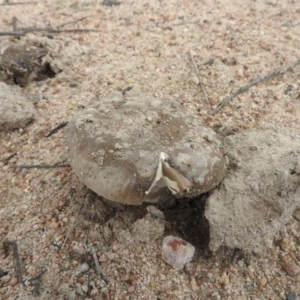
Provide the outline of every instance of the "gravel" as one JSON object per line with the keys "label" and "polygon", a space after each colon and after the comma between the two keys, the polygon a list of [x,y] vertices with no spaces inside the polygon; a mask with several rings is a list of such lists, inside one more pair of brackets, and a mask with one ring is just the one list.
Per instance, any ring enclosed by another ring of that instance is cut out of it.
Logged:
{"label": "gravel", "polygon": [[[174,100],[191,114],[200,117],[207,126],[225,135],[253,128],[259,128],[268,123],[300,133],[300,115],[299,100],[300,90],[299,67],[256,86],[235,98],[214,117],[209,114],[225,97],[260,74],[264,75],[297,59],[299,55],[299,18],[300,4],[296,1],[239,0],[235,1],[133,1],[125,0],[118,6],[105,6],[99,1],[66,1],[62,3],[48,0],[38,1],[37,5],[1,5],[2,16],[0,23],[1,31],[11,31],[14,15],[20,20],[20,27],[54,27],[77,20],[60,28],[95,28],[100,32],[29,33],[20,39],[36,39],[47,43],[62,71],[53,78],[33,82],[20,91],[33,97],[35,119],[33,123],[18,129],[0,133],[0,159],[17,152],[10,160],[0,162],[0,241],[17,240],[25,290],[20,290],[15,271],[13,253],[0,244],[0,268],[9,273],[0,279],[0,296],[3,300],[31,297],[30,281],[46,269],[40,279],[40,299],[157,299],[287,299],[287,295],[300,295],[300,222],[293,217],[275,236],[270,246],[261,254],[250,254],[239,250],[233,258],[233,249],[222,247],[213,255],[209,250],[209,226],[203,215],[204,197],[191,202],[187,208],[163,210],[166,220],[145,221],[146,205],[132,207],[101,200],[91,192],[86,196],[86,189],[70,168],[40,169],[10,169],[12,164],[55,164],[67,162],[63,149],[63,129],[46,139],[45,134],[60,123],[67,120],[94,101],[99,101],[113,91],[121,91],[136,83],[148,89],[153,97]],[[162,238],[169,235],[180,236],[195,247],[194,259],[182,270],[175,270],[161,259]],[[88,246],[92,243],[99,259],[105,254],[108,260],[99,262],[101,269],[108,279],[108,283],[92,269],[76,277],[76,269],[86,261],[90,266],[94,264]],[[141,223],[150,229],[163,227],[164,231],[156,235],[151,231],[151,240],[143,239],[138,227]],[[191,58],[191,50],[208,97],[208,102],[205,101]],[[1,42],[11,37],[0,36]],[[90,296],[85,295],[91,289]]]}

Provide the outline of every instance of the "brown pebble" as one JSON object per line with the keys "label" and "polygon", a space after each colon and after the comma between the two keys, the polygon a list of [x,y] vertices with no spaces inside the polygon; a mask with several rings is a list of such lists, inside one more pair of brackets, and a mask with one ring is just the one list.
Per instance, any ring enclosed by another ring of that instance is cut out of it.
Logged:
{"label": "brown pebble", "polygon": [[239,67],[236,71],[237,77],[239,78],[243,78],[244,76],[244,72],[243,67]]}
{"label": "brown pebble", "polygon": [[79,276],[77,279],[77,283],[82,284],[83,284],[86,280],[85,276]]}
{"label": "brown pebble", "polygon": [[267,280],[264,276],[263,278],[259,280],[259,289],[263,289],[265,286],[267,282]]}
{"label": "brown pebble", "polygon": [[187,274],[193,277],[195,277],[199,275],[201,270],[199,265],[197,263],[191,262],[186,264],[184,269]]}
{"label": "brown pebble", "polygon": [[39,220],[40,224],[45,224],[46,222],[46,218],[43,216],[41,216]]}
{"label": "brown pebble", "polygon": [[17,277],[13,277],[10,281],[9,284],[12,286],[16,286],[14,285],[18,284],[18,278]]}
{"label": "brown pebble", "polygon": [[225,285],[229,283],[229,277],[227,273],[227,272],[224,271],[221,276],[220,280],[220,284],[221,284]]}
{"label": "brown pebble", "polygon": [[262,41],[260,42],[260,46],[263,50],[270,51],[271,50],[271,46],[268,42]]}
{"label": "brown pebble", "polygon": [[280,245],[281,250],[286,250],[288,247],[290,243],[288,239],[285,238],[283,239],[279,242],[279,247]]}
{"label": "brown pebble", "polygon": [[282,269],[289,275],[294,277],[295,276],[299,274],[300,272],[300,268],[295,262],[291,261],[284,261],[284,263],[282,265]]}
{"label": "brown pebble", "polygon": [[129,286],[128,291],[129,293],[133,293],[135,290],[135,289],[134,285],[130,285],[132,286]]}

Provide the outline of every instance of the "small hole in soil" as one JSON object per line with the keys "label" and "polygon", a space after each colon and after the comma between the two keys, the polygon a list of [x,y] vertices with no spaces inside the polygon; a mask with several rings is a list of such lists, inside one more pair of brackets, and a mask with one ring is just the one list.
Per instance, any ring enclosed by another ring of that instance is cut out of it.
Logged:
{"label": "small hole in soil", "polygon": [[208,247],[210,238],[209,233],[209,223],[204,214],[207,196],[207,194],[204,194],[192,199],[180,199],[175,207],[171,209],[164,210],[164,212],[166,219],[171,225],[171,229],[166,229],[165,233],[168,235],[170,234],[179,236],[194,246],[200,254],[205,256],[210,254],[209,247]]}
{"label": "small hole in soil", "polygon": [[56,72],[52,69],[50,64],[48,62],[45,66],[45,67],[38,75],[36,79],[36,81],[40,81],[44,80],[48,78],[54,78],[56,76]]}

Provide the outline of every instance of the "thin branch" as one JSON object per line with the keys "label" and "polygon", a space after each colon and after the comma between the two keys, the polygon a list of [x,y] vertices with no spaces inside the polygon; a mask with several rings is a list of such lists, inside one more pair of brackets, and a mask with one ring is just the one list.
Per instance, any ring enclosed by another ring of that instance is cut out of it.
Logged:
{"label": "thin branch", "polygon": [[253,86],[257,85],[258,83],[262,82],[291,70],[296,66],[300,64],[300,58],[299,58],[291,64],[287,66],[274,71],[264,76],[259,76],[247,84],[241,87],[236,91],[224,99],[214,110],[210,112],[210,116],[215,114],[219,111],[226,105],[234,98],[239,95],[247,91]]}
{"label": "thin branch", "polygon": [[198,78],[201,88],[205,98],[206,103],[208,103],[208,99],[207,94],[204,87],[202,79],[199,74],[198,69],[193,56],[192,52],[190,50],[190,53],[192,60],[195,70],[195,72]]}
{"label": "thin branch", "polygon": [[102,5],[111,6],[116,5],[120,5],[122,2],[115,0],[104,0],[102,3]]}
{"label": "thin branch", "polygon": [[179,23],[173,24],[170,25],[172,26],[180,26],[188,24],[196,24],[200,22],[200,20],[195,20],[193,21],[184,21]]}
{"label": "thin branch", "polygon": [[94,260],[98,276],[99,274],[105,282],[108,283],[109,280],[108,279],[103,273],[100,267],[99,262],[95,248],[92,244],[90,245],[91,253],[92,255]]}
{"label": "thin branch", "polygon": [[19,256],[17,242],[15,241],[9,241],[8,243],[12,246],[14,258],[15,259],[15,263],[16,271],[18,279],[20,289],[23,289],[24,287],[24,285],[22,277],[21,269],[20,258]]}
{"label": "thin branch", "polygon": [[45,133],[45,137],[49,137],[58,131],[62,128],[63,128],[69,123],[66,121],[64,122],[62,122],[60,123],[46,134]]}
{"label": "thin branch", "polygon": [[8,5],[18,5],[33,4],[37,4],[37,2],[11,2],[13,3],[6,1],[4,1],[4,2],[0,4],[1,6]]}
{"label": "thin branch", "polygon": [[17,23],[18,20],[14,15],[12,19],[12,25],[14,33],[16,30],[17,32],[17,26],[18,28]]}
{"label": "thin branch", "polygon": [[39,32],[58,33],[65,33],[84,32],[99,32],[102,30],[92,29],[61,29],[63,30],[48,28],[29,28],[21,30],[6,32],[0,32],[0,36],[15,36],[19,37],[20,36],[24,36],[28,33],[33,32]]}
{"label": "thin branch", "polygon": [[63,23],[57,26],[54,27],[58,28],[61,28],[67,25],[74,24],[75,24],[84,20],[90,17],[91,16],[87,16],[80,18],[76,20]]}
{"label": "thin branch", "polygon": [[7,157],[5,158],[0,159],[0,162],[7,162],[12,158],[18,154],[19,153],[15,152],[13,153]]}
{"label": "thin branch", "polygon": [[64,241],[61,247],[61,249],[63,249],[65,245],[65,244],[69,237],[71,233],[74,229],[76,226],[78,222],[78,217],[81,210],[83,208],[84,202],[88,193],[89,192],[86,192],[83,197],[83,199],[81,204],[79,208],[74,221],[72,225],[69,229],[67,233]]}
{"label": "thin branch", "polygon": [[70,164],[58,164],[56,165],[12,165],[8,168],[14,169],[21,168],[25,169],[34,168],[41,169],[45,168],[46,169],[59,168],[70,167]]}

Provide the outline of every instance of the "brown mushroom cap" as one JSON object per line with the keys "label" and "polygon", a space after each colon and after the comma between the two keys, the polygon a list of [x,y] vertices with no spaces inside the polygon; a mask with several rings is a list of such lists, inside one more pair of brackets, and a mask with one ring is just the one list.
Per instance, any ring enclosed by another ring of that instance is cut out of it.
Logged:
{"label": "brown mushroom cap", "polygon": [[79,113],[68,125],[65,134],[67,153],[69,161],[74,171],[87,186],[98,194],[108,199],[127,204],[138,205],[144,201],[151,202],[156,202],[165,197],[170,191],[177,197],[192,197],[208,191],[218,184],[224,176],[225,170],[224,148],[222,142],[215,132],[203,125],[199,117],[190,115],[175,102],[154,98],[148,94],[142,94],[133,90],[125,94],[115,93]]}

